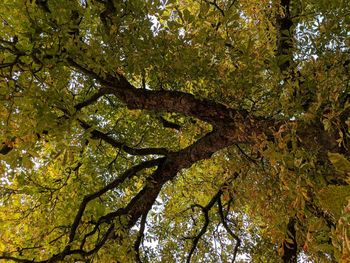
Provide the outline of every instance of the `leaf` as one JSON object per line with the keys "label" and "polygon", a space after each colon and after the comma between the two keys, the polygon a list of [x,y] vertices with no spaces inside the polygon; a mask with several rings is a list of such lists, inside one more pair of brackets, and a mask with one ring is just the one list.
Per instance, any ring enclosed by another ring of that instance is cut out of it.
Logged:
{"label": "leaf", "polygon": [[334,153],[328,152],[328,157],[331,162],[337,171],[343,173],[350,173],[350,163],[344,156],[344,155],[338,153]]}

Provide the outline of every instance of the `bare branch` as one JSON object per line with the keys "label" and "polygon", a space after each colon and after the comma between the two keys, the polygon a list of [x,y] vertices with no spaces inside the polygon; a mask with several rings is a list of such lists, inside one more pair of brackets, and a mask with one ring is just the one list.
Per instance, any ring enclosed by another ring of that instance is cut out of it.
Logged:
{"label": "bare branch", "polygon": [[225,16],[224,10],[218,5],[216,0],[211,1],[205,0],[205,2],[213,6],[220,12],[222,16]]}
{"label": "bare branch", "polygon": [[[74,254],[80,254],[84,256],[88,256],[98,252],[106,242],[112,235],[115,225],[113,224],[111,224],[101,239],[96,243],[94,248],[88,251],[85,251],[81,249],[74,250],[70,250],[68,254],[67,252],[67,255]],[[49,262],[51,262],[50,260]]]}
{"label": "bare branch", "polygon": [[242,155],[250,161],[254,163],[255,164],[257,164],[257,160],[254,159],[245,152],[243,150],[237,143],[236,146],[238,149],[242,154]]}
{"label": "bare branch", "polygon": [[[123,150],[127,153],[131,155],[166,155],[170,153],[166,148],[136,148],[130,147],[118,141],[105,133],[102,132],[96,129],[94,129],[90,131],[91,137],[95,139],[100,139],[104,141],[112,146]],[[90,125],[86,122],[82,120],[79,120],[80,124],[83,128],[87,130],[91,129],[92,126]]]}
{"label": "bare branch", "polygon": [[134,244],[134,249],[136,253],[136,259],[138,263],[142,263],[142,261],[140,255],[140,246],[144,236],[144,232],[147,220],[148,210],[146,213],[142,215],[140,225],[139,233],[136,240]]}
{"label": "bare branch", "polygon": [[199,233],[193,238],[192,242],[192,246],[187,258],[186,262],[189,263],[190,263],[192,255],[196,249],[197,246],[200,239],[206,232],[208,226],[210,222],[209,217],[209,212],[216,202],[219,200],[222,193],[222,192],[220,189],[209,202],[205,207],[201,207],[202,212],[204,216],[204,223]]}
{"label": "bare branch", "polygon": [[94,103],[100,98],[105,95],[108,94],[108,89],[101,88],[98,92],[93,95],[88,99],[82,102],[77,104],[74,108],[77,110],[79,110]]}
{"label": "bare branch", "polygon": [[159,119],[163,126],[163,127],[168,128],[179,130],[181,129],[181,126],[173,122],[169,121],[162,117],[159,118]]}
{"label": "bare branch", "polygon": [[224,216],[223,207],[221,200],[221,198],[219,198],[218,201],[218,205],[219,213],[221,220],[222,223],[224,227],[230,236],[236,240],[236,242],[233,253],[233,257],[232,262],[234,262],[236,258],[239,246],[240,246],[241,242],[240,238],[234,233],[233,232],[229,227],[226,221],[226,217]]}

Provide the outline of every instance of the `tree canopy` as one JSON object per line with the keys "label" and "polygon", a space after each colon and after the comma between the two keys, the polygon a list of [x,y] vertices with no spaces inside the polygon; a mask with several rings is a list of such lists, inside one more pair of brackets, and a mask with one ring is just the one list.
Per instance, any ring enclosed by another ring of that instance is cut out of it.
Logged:
{"label": "tree canopy", "polygon": [[344,0],[61,0],[1,0],[0,8],[0,261],[33,262],[284,262],[350,262],[350,2]]}

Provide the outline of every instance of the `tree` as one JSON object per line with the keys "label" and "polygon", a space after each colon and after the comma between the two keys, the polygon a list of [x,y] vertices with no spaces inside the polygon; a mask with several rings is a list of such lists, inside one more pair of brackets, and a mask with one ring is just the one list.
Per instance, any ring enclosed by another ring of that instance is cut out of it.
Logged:
{"label": "tree", "polygon": [[0,259],[17,262],[236,262],[249,258],[249,262],[297,262],[297,258],[306,258],[313,262],[350,262],[350,171],[349,28],[349,1],[246,0],[146,0],[3,0],[0,9],[1,20],[0,57],[1,186],[0,217]]}

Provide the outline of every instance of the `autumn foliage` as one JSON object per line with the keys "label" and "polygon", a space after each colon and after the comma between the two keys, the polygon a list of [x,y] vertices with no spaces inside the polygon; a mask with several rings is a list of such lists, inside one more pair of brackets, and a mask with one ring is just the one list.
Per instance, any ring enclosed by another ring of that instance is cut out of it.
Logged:
{"label": "autumn foliage", "polygon": [[12,262],[232,262],[350,262],[350,2],[340,0],[83,0],[1,0],[0,8],[0,262]]}

